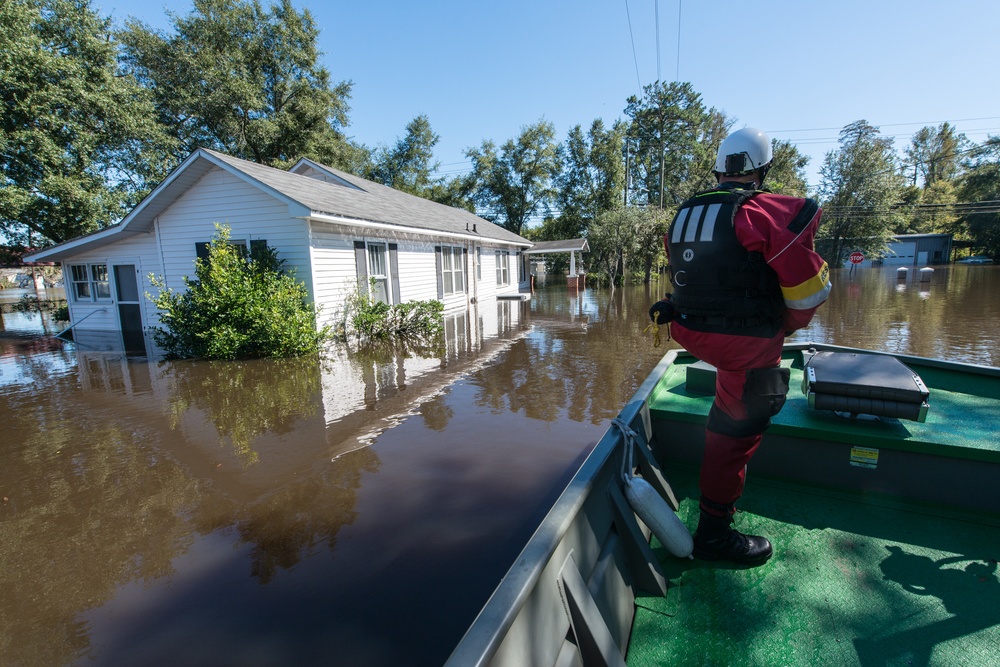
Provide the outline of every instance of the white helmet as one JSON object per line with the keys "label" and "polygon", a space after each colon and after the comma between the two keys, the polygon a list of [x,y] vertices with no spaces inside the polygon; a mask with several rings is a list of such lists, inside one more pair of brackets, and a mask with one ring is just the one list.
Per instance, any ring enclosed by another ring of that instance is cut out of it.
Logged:
{"label": "white helmet", "polygon": [[765,168],[765,173],[772,160],[772,148],[770,138],[762,131],[752,128],[743,128],[732,133],[723,140],[718,151],[715,168],[715,172],[722,175],[733,176],[748,174],[758,169]]}

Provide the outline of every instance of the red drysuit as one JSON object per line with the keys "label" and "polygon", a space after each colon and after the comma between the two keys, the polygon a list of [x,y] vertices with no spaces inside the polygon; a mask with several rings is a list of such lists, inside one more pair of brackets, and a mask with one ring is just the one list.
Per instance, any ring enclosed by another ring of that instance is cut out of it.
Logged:
{"label": "red drysuit", "polygon": [[[731,221],[736,240],[747,252],[760,254],[774,275],[769,289],[780,292],[781,300],[771,308],[767,333],[761,336],[761,328],[745,329],[732,325],[721,311],[717,317],[702,317],[700,325],[679,306],[673,320],[672,335],[689,352],[717,368],[716,395],[706,431],[706,442],[700,480],[703,510],[720,517],[730,512],[743,490],[746,466],[760,444],[762,434],[783,403],[787,385],[787,371],[782,382],[778,368],[784,337],[808,324],[818,306],[825,300],[831,288],[827,263],[814,251],[814,239],[822,213],[812,200],[761,192],[754,194],[737,207]],[[712,241],[711,233],[703,233],[705,214],[701,213],[701,225],[685,236],[684,229],[675,229],[686,207],[691,208],[697,197],[684,204],[665,239],[668,254],[677,253],[671,260],[672,279],[683,272],[682,250],[687,260],[699,246],[682,241]],[[738,184],[723,184],[719,190],[733,190]],[[716,230],[729,220],[711,221]],[[684,288],[674,280],[675,295]],[[708,202],[718,191],[703,194]]]}

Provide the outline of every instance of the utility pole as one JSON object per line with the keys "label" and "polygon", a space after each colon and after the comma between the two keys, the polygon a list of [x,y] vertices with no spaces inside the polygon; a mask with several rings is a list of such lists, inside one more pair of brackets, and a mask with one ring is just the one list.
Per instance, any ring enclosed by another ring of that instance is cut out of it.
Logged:
{"label": "utility pole", "polygon": [[628,203],[628,195],[630,176],[630,162],[629,141],[629,137],[625,136],[625,166],[624,195],[623,205],[627,207]]}

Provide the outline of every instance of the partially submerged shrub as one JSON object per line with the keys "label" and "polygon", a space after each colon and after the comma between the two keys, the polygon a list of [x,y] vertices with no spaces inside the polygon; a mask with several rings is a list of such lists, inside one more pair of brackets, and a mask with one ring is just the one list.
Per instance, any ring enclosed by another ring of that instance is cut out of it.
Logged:
{"label": "partially submerged shrub", "polygon": [[161,290],[155,298],[148,295],[161,311],[160,320],[164,327],[153,330],[154,340],[173,358],[195,357],[217,359],[268,357],[291,357],[317,352],[329,334],[328,328],[316,330],[316,309],[306,303],[307,294],[304,284],[295,281],[293,274],[283,270],[283,260],[278,260],[276,250],[265,246],[253,247],[249,254],[229,243],[230,231],[228,226],[217,225],[217,236],[210,242],[208,259],[196,261],[196,279],[183,278],[187,290],[179,293],[165,287],[163,281],[151,276],[151,283]]}
{"label": "partially submerged shrub", "polygon": [[352,298],[349,305],[350,319],[354,334],[359,338],[367,340],[383,340],[393,337],[405,339],[425,339],[437,335],[443,329],[443,304],[438,300],[414,301],[393,305],[386,304],[358,291]]}

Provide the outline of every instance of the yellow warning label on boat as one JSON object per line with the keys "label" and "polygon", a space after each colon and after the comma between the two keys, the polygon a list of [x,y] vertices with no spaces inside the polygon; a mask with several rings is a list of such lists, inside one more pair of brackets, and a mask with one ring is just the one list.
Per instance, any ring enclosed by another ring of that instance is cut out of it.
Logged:
{"label": "yellow warning label on boat", "polygon": [[869,468],[875,469],[877,466],[879,454],[879,449],[860,447],[852,447],[851,451],[850,464],[854,466]]}

